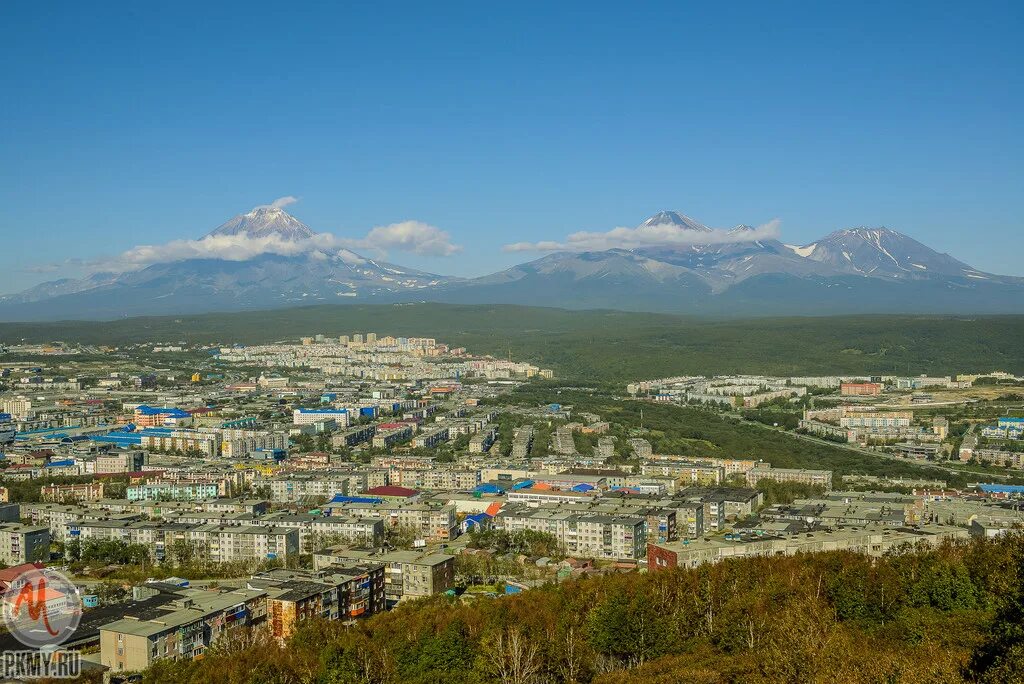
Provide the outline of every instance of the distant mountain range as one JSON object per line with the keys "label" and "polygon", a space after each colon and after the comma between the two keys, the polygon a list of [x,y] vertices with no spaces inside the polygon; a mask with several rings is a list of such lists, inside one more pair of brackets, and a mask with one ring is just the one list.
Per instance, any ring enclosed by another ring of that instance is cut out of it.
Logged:
{"label": "distant mountain range", "polygon": [[722,234],[676,211],[662,211],[642,222],[641,228],[668,226],[685,232],[687,243],[580,252],[560,251],[488,276],[466,279],[432,274],[368,258],[336,246],[278,207],[261,207],[235,217],[207,234],[205,240],[271,241],[278,247],[247,259],[193,258],[154,264],[128,273],[98,273],[82,279],[64,279],[41,284],[18,294],[0,297],[0,320],[112,319],[131,315],[189,313],[275,308],[316,303],[431,301],[463,303],[503,303],[723,315],[749,315],[869,313],[1024,313],[1024,278],[987,274],[892,229],[863,227],[836,231],[808,245],[788,245],[774,239],[756,239],[758,231],[742,224]]}

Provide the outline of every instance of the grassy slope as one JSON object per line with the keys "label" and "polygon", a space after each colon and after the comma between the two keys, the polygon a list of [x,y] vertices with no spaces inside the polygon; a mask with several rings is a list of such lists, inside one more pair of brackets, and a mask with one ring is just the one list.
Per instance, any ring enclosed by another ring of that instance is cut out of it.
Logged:
{"label": "grassy slope", "polygon": [[1024,316],[858,316],[760,319],[719,321],[668,315],[606,311],[569,311],[549,308],[494,305],[417,304],[413,305],[321,306],[259,312],[138,318],[109,322],[0,323],[0,340],[7,342],[69,340],[95,344],[182,340],[205,343],[256,343],[320,333],[333,335],[373,330],[381,334],[434,336],[451,344],[468,346],[472,351],[527,360],[556,369],[562,377],[622,381],[678,374],[701,373],[761,372],[785,374],[866,373],[896,374],[948,373],[996,369],[1024,373]]}

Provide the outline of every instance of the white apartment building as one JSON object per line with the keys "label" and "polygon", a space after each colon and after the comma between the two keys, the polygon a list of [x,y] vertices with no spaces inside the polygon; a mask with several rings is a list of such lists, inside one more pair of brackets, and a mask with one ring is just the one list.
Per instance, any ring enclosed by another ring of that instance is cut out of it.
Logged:
{"label": "white apartment building", "polygon": [[495,518],[495,527],[509,531],[530,530],[552,534],[569,556],[611,559],[642,559],[646,553],[647,527],[645,518],[638,516],[620,516],[566,512],[541,509],[514,508],[501,511]]}

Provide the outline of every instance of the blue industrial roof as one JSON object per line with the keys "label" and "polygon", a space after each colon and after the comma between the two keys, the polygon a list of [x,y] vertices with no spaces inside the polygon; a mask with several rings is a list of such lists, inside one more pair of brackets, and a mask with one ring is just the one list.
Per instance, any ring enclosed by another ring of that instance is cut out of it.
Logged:
{"label": "blue industrial roof", "polygon": [[985,484],[981,484],[977,487],[987,493],[1019,493],[1024,494],[1024,485]]}
{"label": "blue industrial roof", "polygon": [[483,523],[487,522],[492,518],[486,513],[480,513],[478,514],[471,514],[466,516],[465,520],[467,527],[471,524],[479,525]]}
{"label": "blue industrial roof", "polygon": [[65,467],[74,465],[74,459],[66,459],[68,460],[54,461],[47,463],[45,467]]}
{"label": "blue industrial roof", "polygon": [[383,502],[383,499],[376,497],[369,497],[349,496],[338,494],[333,497],[330,503],[365,503],[378,504]]}
{"label": "blue industrial roof", "polygon": [[148,416],[165,415],[174,418],[185,418],[190,417],[191,414],[181,409],[175,408],[152,407],[145,405],[139,405],[135,410],[144,415]]}
{"label": "blue industrial roof", "polygon": [[493,483],[483,483],[475,487],[474,491],[482,493],[493,494],[499,494],[503,491],[501,487]]}
{"label": "blue industrial roof", "polygon": [[523,480],[513,484],[511,488],[514,490],[529,488],[534,485],[534,480]]}

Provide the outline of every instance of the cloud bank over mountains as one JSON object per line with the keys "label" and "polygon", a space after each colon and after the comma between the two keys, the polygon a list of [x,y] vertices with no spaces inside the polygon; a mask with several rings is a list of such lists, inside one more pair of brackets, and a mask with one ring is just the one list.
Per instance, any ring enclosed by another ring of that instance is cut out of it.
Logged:
{"label": "cloud bank over mountains", "polygon": [[[462,252],[462,246],[455,243],[447,231],[422,221],[410,220],[373,227],[363,237],[350,237],[314,231],[283,209],[300,201],[289,194],[234,217],[202,238],[173,240],[165,243],[137,245],[119,254],[88,260],[73,258],[58,264],[44,264],[26,268],[38,274],[70,267],[80,271],[123,273],[139,270],[155,264],[207,259],[241,262],[266,254],[289,257],[304,256],[315,259],[339,258],[350,264],[363,263],[367,258],[386,259],[392,251],[427,257],[450,257]],[[730,229],[712,229],[677,212],[661,212],[634,228],[617,227],[607,231],[578,231],[559,241],[518,242],[502,246],[504,252],[594,252],[617,249],[629,250],[654,247],[680,247],[745,243],[777,239],[781,222],[777,219],[756,227],[740,226]]]}
{"label": "cloud bank over mountains", "polygon": [[360,263],[366,260],[351,250],[358,250],[376,258],[386,258],[389,252],[394,251],[432,257],[447,257],[461,252],[462,246],[453,243],[449,233],[437,227],[420,221],[410,220],[371,228],[362,238],[350,238],[327,233],[316,233],[282,210],[298,201],[297,197],[285,196],[237,217],[200,239],[181,239],[159,244],[137,245],[121,253],[88,261],[69,259],[61,265],[54,264],[32,267],[35,272],[48,272],[64,266],[73,266],[100,272],[120,273],[138,270],[154,264],[200,259],[211,259],[242,262],[266,254],[292,257],[306,255],[312,258],[338,257],[349,263]]}
{"label": "cloud bank over mountains", "polygon": [[702,226],[698,229],[672,222],[642,224],[634,228],[619,227],[603,232],[580,231],[571,234],[563,241],[520,242],[504,245],[503,252],[536,252],[569,251],[573,252],[600,251],[611,249],[632,249],[661,246],[666,247],[752,242],[779,238],[780,221],[775,219],[758,227],[738,226],[732,229],[710,229]]}

